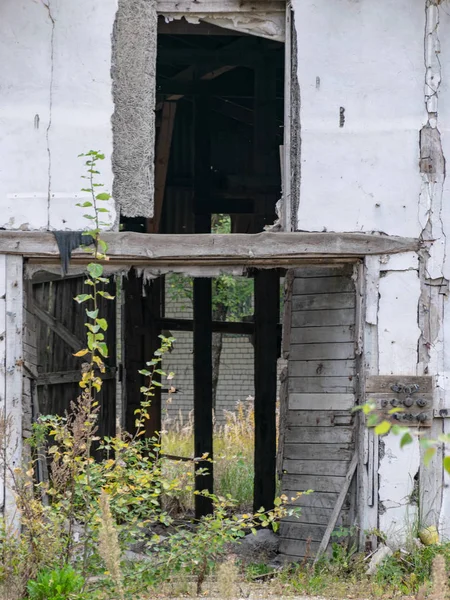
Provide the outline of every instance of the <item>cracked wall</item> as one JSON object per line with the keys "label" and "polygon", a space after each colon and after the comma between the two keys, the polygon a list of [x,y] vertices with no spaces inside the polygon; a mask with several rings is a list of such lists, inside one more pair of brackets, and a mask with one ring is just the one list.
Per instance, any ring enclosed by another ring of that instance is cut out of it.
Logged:
{"label": "cracked wall", "polygon": [[[83,211],[75,206],[81,197],[83,165],[77,155],[92,148],[102,150],[107,158],[101,166],[101,178],[108,190],[112,190],[112,175],[110,161],[112,146],[111,116],[113,111],[111,92],[111,34],[117,7],[116,0],[99,0],[94,3],[83,0],[68,2],[64,0],[3,0],[0,5],[0,62],[2,87],[0,95],[0,149],[2,160],[0,166],[0,227],[10,229],[45,230],[81,229],[86,227]],[[113,223],[115,218],[113,203],[108,219]]]}
{"label": "cracked wall", "polygon": [[[324,0],[293,0],[298,46],[298,78],[301,98],[300,123],[302,132],[300,201],[298,215],[298,229],[317,231],[375,231],[387,234],[420,237],[425,243],[420,255],[410,253],[380,260],[380,265],[366,260],[369,270],[365,338],[367,342],[365,365],[370,374],[429,374],[435,377],[435,408],[450,409],[449,377],[450,373],[450,319],[448,307],[450,268],[447,250],[447,234],[450,224],[450,191],[446,173],[446,159],[450,153],[450,4],[436,0],[401,0],[393,4],[387,0],[375,3],[358,0],[339,0],[332,5]],[[375,483],[379,488],[378,523],[396,543],[402,543],[414,521],[438,525],[444,537],[450,537],[450,495],[449,478],[442,470],[442,448],[427,468],[421,467],[420,448],[416,443],[401,452],[396,437],[388,436],[383,439],[384,450]],[[449,418],[435,418],[431,432],[433,436],[450,431]],[[420,514],[413,492],[418,478],[420,491]]]}

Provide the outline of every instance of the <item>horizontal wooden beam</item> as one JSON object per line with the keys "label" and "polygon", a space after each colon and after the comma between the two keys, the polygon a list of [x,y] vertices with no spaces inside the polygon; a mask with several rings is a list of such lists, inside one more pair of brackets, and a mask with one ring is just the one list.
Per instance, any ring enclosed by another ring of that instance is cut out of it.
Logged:
{"label": "horizontal wooden beam", "polygon": [[[266,232],[254,234],[148,234],[133,232],[104,232],[102,237],[108,245],[109,264],[118,264],[153,266],[202,266],[215,267],[239,265],[247,267],[256,266],[265,267],[304,264],[305,259],[354,259],[370,255],[392,254],[419,250],[422,244],[418,239],[358,233],[280,233]],[[0,254],[20,255],[40,261],[58,262],[60,255],[54,234],[47,232],[0,231]],[[72,262],[84,264],[91,260],[91,256],[78,248],[72,254]]]}
{"label": "horizontal wooden beam", "polygon": [[34,302],[31,308],[36,317],[44,323],[57,335],[73,350],[76,352],[83,348],[87,344],[76,337],[73,333],[41,306]]}
{"label": "horizontal wooden beam", "polygon": [[[75,383],[81,381],[81,374],[79,370],[75,370],[71,371],[65,371],[53,372],[39,373],[37,380],[37,386],[47,385],[51,385],[71,383]],[[115,379],[116,370],[114,367],[113,369],[109,369],[104,373],[98,373],[98,376],[103,380]]]}
{"label": "horizontal wooden beam", "polygon": [[204,13],[210,15],[215,13],[240,12],[238,13],[286,12],[286,0],[195,0],[195,3],[191,0],[157,0],[157,11],[161,14],[171,13],[180,14],[200,14]]}
{"label": "horizontal wooden beam", "polygon": [[[253,322],[230,322],[212,321],[212,328],[213,332],[237,335],[253,335],[254,333],[255,326]],[[162,329],[173,331],[193,331],[193,320],[188,319],[166,318],[161,318],[158,322]],[[281,323],[278,327],[278,335],[281,336]]]}

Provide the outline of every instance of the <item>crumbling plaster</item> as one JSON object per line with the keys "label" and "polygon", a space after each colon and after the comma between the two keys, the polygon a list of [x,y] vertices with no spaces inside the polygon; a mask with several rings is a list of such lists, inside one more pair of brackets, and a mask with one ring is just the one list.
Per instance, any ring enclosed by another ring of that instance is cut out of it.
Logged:
{"label": "crumbling plaster", "polygon": [[[83,210],[75,206],[81,195],[83,163],[76,155],[92,148],[101,150],[107,155],[101,166],[101,179],[109,191],[112,187],[111,155],[112,146],[111,115],[113,111],[111,92],[111,34],[117,7],[117,0],[105,0],[68,2],[64,0],[3,0],[0,4],[0,62],[1,68],[0,119],[0,227],[11,229],[78,229],[86,227]],[[111,213],[106,217],[112,224],[115,219],[114,205],[110,203]]]}
{"label": "crumbling plaster", "polygon": [[[450,318],[447,306],[450,269],[447,247],[447,237],[450,224],[450,193],[445,160],[450,154],[450,4],[434,0],[401,0],[393,4],[387,0],[375,3],[358,0],[339,0],[331,5],[325,0],[293,0],[299,52],[298,73],[301,101],[301,178],[298,230],[339,231],[358,230],[419,237],[426,242],[420,256],[407,254],[380,261],[378,277],[369,277],[370,285],[378,287],[378,300],[367,304],[366,329],[377,328],[378,364],[368,354],[366,364],[373,375],[374,366],[379,374],[431,374],[436,380],[435,408],[450,408],[449,380],[450,352],[444,342],[450,338]],[[442,534],[450,537],[450,498],[447,478],[442,470],[442,455],[438,453],[429,468],[421,468],[418,443],[400,451],[396,437],[386,436],[379,468],[379,524],[397,544],[404,540],[418,508],[410,500],[415,476],[420,473],[420,522],[439,525]],[[449,431],[448,418],[434,420],[431,435]]]}

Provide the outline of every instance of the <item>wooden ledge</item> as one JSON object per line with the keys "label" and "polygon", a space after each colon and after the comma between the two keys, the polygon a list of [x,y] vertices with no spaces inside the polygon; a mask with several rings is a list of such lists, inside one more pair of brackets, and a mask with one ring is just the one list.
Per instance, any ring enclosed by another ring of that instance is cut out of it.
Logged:
{"label": "wooden ledge", "polygon": [[[392,254],[419,250],[422,244],[418,239],[357,233],[280,233],[266,232],[251,235],[245,234],[148,234],[132,232],[106,232],[101,236],[107,243],[110,264],[150,266],[190,265],[219,267],[223,265],[266,266],[294,266],[296,262],[308,259],[355,259],[370,255]],[[58,262],[60,255],[54,235],[48,232],[32,232],[0,231],[0,254],[13,254],[45,262]],[[86,263],[91,259],[83,250],[77,249],[72,254],[72,263]]]}

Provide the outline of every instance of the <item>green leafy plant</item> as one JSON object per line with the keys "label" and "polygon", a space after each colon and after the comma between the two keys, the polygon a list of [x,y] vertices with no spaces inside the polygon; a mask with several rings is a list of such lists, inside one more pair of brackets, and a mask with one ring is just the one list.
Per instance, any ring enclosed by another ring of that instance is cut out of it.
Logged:
{"label": "green leafy plant", "polygon": [[27,587],[28,596],[30,600],[81,600],[86,597],[81,594],[85,583],[84,578],[70,566],[66,565],[59,569],[41,571],[35,580],[29,581]]}

